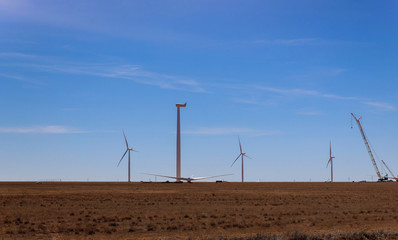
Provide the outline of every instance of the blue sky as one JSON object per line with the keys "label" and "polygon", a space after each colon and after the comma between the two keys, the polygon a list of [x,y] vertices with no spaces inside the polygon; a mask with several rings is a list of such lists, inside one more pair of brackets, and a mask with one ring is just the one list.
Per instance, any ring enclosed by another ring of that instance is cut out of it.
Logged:
{"label": "blue sky", "polygon": [[182,110],[182,176],[201,176],[235,173],[224,180],[240,181],[240,165],[229,166],[239,153],[237,135],[241,137],[244,150],[254,159],[245,161],[246,180],[251,181],[324,181],[330,178],[326,166],[331,139],[335,158],[335,181],[371,179],[375,173],[356,125],[351,129],[350,112],[363,116],[363,126],[379,158],[385,160],[392,169],[398,169],[397,130],[398,115],[397,104],[398,3],[393,1],[213,1],[99,1],[0,0],[0,181],[52,179],[114,181],[127,179],[127,161],[115,167],[125,149],[122,132],[124,128],[129,141],[139,152],[133,153],[132,176],[134,181],[150,179],[142,172],[175,175],[175,159],[176,103],[188,101],[188,107]]}

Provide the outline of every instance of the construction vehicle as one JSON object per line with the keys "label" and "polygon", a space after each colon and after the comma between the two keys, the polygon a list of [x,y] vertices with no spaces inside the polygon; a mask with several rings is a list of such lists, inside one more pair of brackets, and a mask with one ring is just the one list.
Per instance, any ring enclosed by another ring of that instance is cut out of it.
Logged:
{"label": "construction vehicle", "polygon": [[377,165],[372,152],[365,134],[361,124],[360,120],[362,117],[357,118],[352,112],[351,114],[353,118],[354,118],[357,123],[362,136],[366,147],[369,155],[371,159],[372,163],[378,177],[378,181],[383,182],[388,181],[388,175],[382,176]]}
{"label": "construction vehicle", "polygon": [[389,177],[389,178],[394,180],[397,181],[398,181],[398,179],[394,173],[393,173],[389,167],[384,161],[385,160],[381,160],[381,161],[384,165],[388,171],[391,175],[393,177]]}

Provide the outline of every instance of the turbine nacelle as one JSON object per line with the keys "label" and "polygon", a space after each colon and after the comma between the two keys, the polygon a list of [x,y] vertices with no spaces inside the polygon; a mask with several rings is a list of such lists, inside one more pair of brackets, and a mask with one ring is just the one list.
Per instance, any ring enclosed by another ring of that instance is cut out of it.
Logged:
{"label": "turbine nacelle", "polygon": [[177,102],[176,107],[186,107],[187,103],[186,101],[184,104],[180,103],[178,103]]}

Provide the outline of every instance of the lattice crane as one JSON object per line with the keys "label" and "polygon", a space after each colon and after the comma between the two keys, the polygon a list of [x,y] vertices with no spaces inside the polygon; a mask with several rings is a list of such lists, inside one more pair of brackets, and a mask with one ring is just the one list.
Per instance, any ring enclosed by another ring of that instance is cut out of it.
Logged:
{"label": "lattice crane", "polygon": [[363,129],[361,124],[360,119],[363,117],[356,118],[356,117],[352,112],[351,114],[353,118],[354,118],[358,125],[359,129],[361,133],[366,147],[368,151],[368,153],[370,157],[375,170],[378,177],[379,178],[378,181],[388,181],[388,177],[386,176],[383,177],[380,173],[379,169],[377,165],[370,147]]}

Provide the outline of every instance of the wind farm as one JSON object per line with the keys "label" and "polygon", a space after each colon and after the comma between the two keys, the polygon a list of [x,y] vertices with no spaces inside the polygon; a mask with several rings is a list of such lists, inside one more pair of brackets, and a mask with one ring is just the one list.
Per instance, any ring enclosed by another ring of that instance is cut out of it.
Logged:
{"label": "wind farm", "polygon": [[[46,182],[38,184],[28,183],[0,183],[0,191],[3,197],[0,201],[2,205],[0,220],[4,223],[0,229],[0,235],[17,238],[73,238],[118,239],[128,237],[139,239],[166,237],[172,239],[216,239],[220,236],[237,237],[252,239],[253,233],[266,232],[266,234],[258,235],[261,239],[281,236],[285,239],[295,239],[297,234],[306,239],[323,239],[327,236],[336,239],[353,239],[352,236],[371,236],[375,239],[394,239],[398,234],[394,232],[376,232],[380,225],[387,229],[395,227],[396,221],[394,212],[398,211],[397,204],[382,205],[397,194],[398,184],[391,182],[398,179],[383,159],[381,167],[387,169],[391,175],[382,177],[359,118],[351,114],[357,123],[372,162],[382,184],[358,182],[335,182],[333,168],[335,158],[332,153],[332,143],[329,141],[329,157],[326,167],[330,167],[330,183],[314,182],[245,182],[244,160],[251,159],[243,149],[240,136],[238,136],[239,152],[230,167],[241,161],[241,182],[224,181],[235,174],[231,173],[200,177],[182,177],[182,166],[189,166],[189,159],[182,160],[182,148],[180,107],[186,107],[187,103],[177,104],[176,155],[176,176],[150,173],[141,173],[148,176],[172,179],[162,182],[147,182],[131,181],[131,152],[137,152],[129,143],[124,130],[122,130],[125,150],[117,165],[118,168],[127,155],[127,182]],[[376,193],[379,198],[368,198],[369,191]],[[330,211],[331,203],[338,211]],[[164,184],[185,182],[194,184]],[[335,228],[336,219],[341,219]],[[366,203],[359,199],[367,199]],[[135,160],[135,166],[140,163]],[[142,159],[146,152],[142,152]],[[364,225],[368,232],[364,232]],[[338,233],[331,233],[337,229]],[[42,218],[43,213],[47,218]]]}
{"label": "wind farm", "polygon": [[198,1],[167,0],[161,1],[86,0],[82,1],[54,0],[0,0],[0,240],[25,239],[106,240],[110,239],[167,240],[398,240],[398,154],[398,84],[397,77],[398,1],[291,0],[271,1],[204,0]]}

